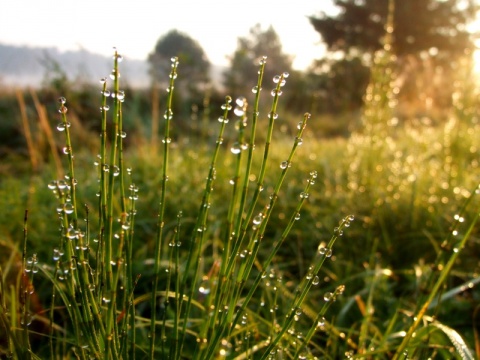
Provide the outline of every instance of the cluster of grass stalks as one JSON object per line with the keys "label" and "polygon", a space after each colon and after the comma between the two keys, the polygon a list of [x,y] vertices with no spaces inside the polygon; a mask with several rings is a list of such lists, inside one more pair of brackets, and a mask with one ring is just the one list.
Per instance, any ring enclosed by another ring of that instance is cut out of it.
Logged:
{"label": "cluster of grass stalks", "polygon": [[[274,77],[270,109],[262,116],[259,109],[261,89],[272,85],[262,79],[267,59],[260,59],[258,83],[254,84],[252,105],[244,98],[233,101],[228,95],[218,112],[213,147],[186,144],[172,137],[175,121],[172,105],[178,60],[172,59],[161,141],[139,149],[136,155],[124,149],[123,107],[126,94],[120,89],[119,54],[115,53],[112,75],[101,81],[101,137],[94,168],[84,163],[85,154],[75,148],[71,137],[75,130],[68,117],[67,100],[60,97],[58,131],[64,135],[62,150],[65,170],[50,171],[57,179],[48,182],[59,224],[58,243],[47,251],[31,243],[28,216],[24,216],[22,247],[18,248],[3,239],[1,245],[12,255],[1,261],[0,306],[1,355],[9,358],[192,359],[311,359],[355,358],[374,359],[474,358],[461,334],[441,318],[443,312],[455,307],[449,303],[479,283],[475,261],[466,262],[456,274],[451,271],[461,260],[462,250],[471,245],[478,217],[478,179],[461,171],[460,161],[467,170],[479,169],[474,155],[476,125],[465,101],[459,100],[455,117],[439,131],[422,137],[414,127],[398,130],[392,126],[394,98],[388,50],[378,56],[366,98],[363,133],[354,134],[348,141],[331,145],[317,144],[308,132],[309,113],[298,119],[294,139],[274,139],[278,105],[289,74]],[[431,253],[411,255],[412,259],[396,258],[396,265],[381,257],[408,254],[409,247]],[[46,237],[56,226],[50,215],[41,214]],[[224,140],[228,127],[234,127],[236,138],[228,144]],[[266,132],[257,137],[261,118],[267,119]],[[31,180],[29,189],[34,189],[44,178]],[[441,184],[432,186],[432,174]],[[423,236],[421,245],[410,244]]]}
{"label": "cluster of grass stalks", "polygon": [[[123,150],[122,107],[125,96],[119,85],[119,55],[114,53],[113,86],[109,91],[106,79],[102,80],[102,117],[100,154],[96,160],[98,179],[98,202],[96,210],[83,205],[77,194],[78,182],[75,171],[75,150],[72,145],[66,98],[59,98],[60,122],[56,128],[65,135],[66,176],[48,183],[58,202],[56,209],[60,224],[60,243],[53,250],[53,263],[38,264],[37,254],[28,255],[26,221],[24,243],[20,302],[10,297],[12,310],[7,313],[7,304],[3,295],[2,322],[6,330],[9,356],[20,358],[36,357],[32,349],[30,325],[32,316],[29,304],[38,272],[52,284],[50,307],[43,315],[48,331],[44,334],[49,346],[36,348],[42,354],[49,353],[52,358],[70,356],[81,358],[189,358],[209,359],[219,356],[274,358],[277,351],[297,357],[306,353],[318,328],[326,327],[324,316],[329,306],[343,291],[341,284],[332,292],[325,291],[324,303],[302,337],[297,329],[310,288],[319,284],[318,271],[331,255],[333,244],[354,218],[350,215],[341,220],[329,242],[318,247],[318,253],[294,290],[286,300],[282,273],[274,263],[275,256],[292,229],[300,219],[300,212],[318,175],[313,170],[305,180],[304,188],[298,193],[295,207],[278,239],[264,239],[267,226],[281,189],[310,116],[306,113],[297,125],[297,133],[287,158],[279,164],[281,171],[265,204],[259,204],[264,187],[278,103],[288,76],[286,72],[274,78],[273,101],[268,115],[269,125],[259,169],[253,167],[256,127],[259,116],[259,99],[266,59],[260,61],[258,82],[253,91],[256,95],[251,112],[246,99],[237,99],[234,110],[231,98],[227,96],[218,120],[218,132],[197,214],[185,221],[180,210],[174,225],[170,226],[172,219],[166,218],[166,207],[175,200],[168,188],[170,181],[175,181],[175,169],[170,170],[170,123],[173,118],[171,106],[178,62],[173,58],[165,115],[158,217],[156,236],[149,240],[154,244],[151,265],[145,265],[150,290],[136,295],[135,288],[142,274],[134,273],[133,249],[140,240],[135,238],[136,205],[139,189],[132,180],[132,169],[125,167]],[[231,193],[222,195],[228,202],[228,210],[222,217],[211,220],[209,214],[216,177],[217,163],[229,117],[236,118],[237,140],[232,144]],[[268,256],[258,257],[261,247],[269,247]],[[250,187],[251,177],[257,171],[255,188]],[[16,313],[22,321],[17,330]],[[247,123],[249,111],[252,115],[251,124]]]}

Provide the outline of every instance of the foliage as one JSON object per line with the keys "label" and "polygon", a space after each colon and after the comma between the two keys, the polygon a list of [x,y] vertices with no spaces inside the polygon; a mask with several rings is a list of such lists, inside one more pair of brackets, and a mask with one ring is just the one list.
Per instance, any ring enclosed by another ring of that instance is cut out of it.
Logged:
{"label": "foliage", "polygon": [[[330,83],[341,84],[352,84],[351,88],[345,88],[341,95],[346,104],[355,107],[359,99],[359,89],[363,89],[364,80],[363,73],[373,63],[373,53],[386,45],[385,30],[390,34],[389,44],[392,55],[396,57],[395,70],[398,75],[395,84],[400,104],[397,109],[397,115],[401,120],[425,116],[432,111],[439,113],[444,112],[450,105],[450,98],[454,91],[453,84],[455,74],[463,57],[472,55],[474,37],[466,28],[473,19],[479,6],[472,2],[425,0],[392,1],[376,0],[357,1],[351,0],[336,0],[338,14],[331,16],[324,14],[317,17],[310,17],[311,23],[320,34],[330,52],[327,57],[313,68],[316,73],[332,70]],[[349,80],[345,82],[345,74],[350,74]],[[318,89],[325,91],[325,84]],[[387,25],[389,13],[392,18]]]}
{"label": "foliage", "polygon": [[265,77],[269,79],[278,74],[285,72],[291,72],[292,60],[290,56],[283,53],[281,42],[276,32],[272,26],[264,31],[259,24],[251,28],[248,36],[239,38],[237,48],[230,60],[230,66],[224,74],[224,84],[228,92],[234,96],[245,96],[250,93],[252,88],[256,82],[256,60],[265,55],[272,65],[265,70]]}
{"label": "foliage", "polygon": [[[172,138],[171,131],[178,125],[171,110],[177,69],[177,58],[170,69],[161,151],[146,141],[128,149],[123,146],[130,135],[124,132],[125,94],[120,88],[117,53],[111,87],[102,81],[100,144],[98,152],[76,150],[75,140],[76,124],[70,121],[67,100],[60,98],[57,130],[63,135],[59,148],[65,168],[53,170],[47,163],[38,177],[0,179],[1,227],[8,235],[0,240],[0,355],[15,358],[109,358],[274,359],[329,359],[336,358],[401,359],[409,358],[472,359],[475,325],[470,322],[478,302],[478,180],[478,95],[466,74],[453,104],[450,121],[442,126],[399,126],[394,117],[395,92],[392,87],[391,54],[384,50],[377,54],[367,92],[362,127],[347,140],[317,141],[307,126],[316,121],[305,113],[289,137],[274,130],[282,119],[278,117],[280,97],[291,82],[284,73],[274,77],[270,111],[259,112],[259,90],[251,101],[226,97],[215,122],[204,125],[215,130],[211,148],[201,139]],[[267,64],[263,58],[258,66],[257,88],[269,86],[261,81]],[[30,211],[23,224],[16,222],[26,202]],[[225,136],[229,126],[235,137],[228,143]]]}
{"label": "foliage", "polygon": [[[472,49],[473,45],[466,25],[475,17],[477,6],[474,2],[453,0],[442,1],[434,0],[395,0],[393,26],[395,30],[395,37],[392,45],[394,53],[400,57],[412,54],[417,54],[435,47],[441,53],[446,53],[451,57],[464,54],[465,49]],[[388,13],[388,1],[382,0],[334,0],[335,5],[339,10],[338,15],[332,16],[323,15],[319,17],[311,17],[310,20],[315,29],[320,33],[329,50],[336,51],[363,53],[370,53],[383,47],[382,41],[385,31]]]}
{"label": "foliage", "polygon": [[202,91],[204,86],[210,81],[210,63],[204,51],[198,42],[187,35],[182,33],[177,30],[172,30],[158,40],[153,51],[148,58],[150,65],[151,74],[154,80],[160,83],[164,83],[170,72],[169,62],[171,58],[176,57],[181,61],[182,65],[184,77],[177,82],[177,86],[189,91],[190,94],[195,94],[199,91]]}
{"label": "foliage", "polygon": [[370,76],[370,68],[364,64],[361,58],[357,57],[348,57],[337,60],[326,57],[320,60],[316,60],[307,71],[306,78],[310,83],[308,87],[310,91],[317,94],[317,101],[321,107],[317,110],[328,113],[338,114],[345,112],[351,113],[360,109],[363,104],[363,98]]}

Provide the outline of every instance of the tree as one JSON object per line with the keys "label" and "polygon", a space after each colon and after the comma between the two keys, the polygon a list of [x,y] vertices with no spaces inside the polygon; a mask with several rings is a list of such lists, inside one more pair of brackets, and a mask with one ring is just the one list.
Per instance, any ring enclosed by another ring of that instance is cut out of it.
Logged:
{"label": "tree", "polygon": [[[386,24],[389,11],[390,0],[333,0],[340,11],[336,16],[322,15],[310,18],[311,23],[320,34],[330,53],[337,59],[351,59],[357,57],[367,66],[371,66],[372,54],[383,47],[386,30],[393,31],[391,41],[391,52],[396,58],[396,72],[398,76],[395,85],[399,89],[398,100],[403,103],[402,109],[409,109],[410,113],[421,115],[435,108],[439,109],[449,106],[448,96],[453,92],[452,84],[458,60],[467,54],[472,54],[474,49],[473,36],[468,30],[468,25],[474,18],[479,6],[472,0],[393,0],[393,29],[388,29]],[[357,96],[353,94],[352,99]]]}
{"label": "tree", "polygon": [[[478,6],[471,0],[460,1],[456,0],[394,0],[394,28],[393,53],[400,57],[407,55],[416,54],[433,49],[439,53],[445,53],[450,56],[464,54],[465,49],[473,49],[473,43],[466,25],[475,17]],[[311,22],[316,31],[318,31],[329,50],[346,52],[355,51],[359,53],[372,52],[382,47],[382,39],[385,33],[385,25],[388,13],[388,0],[334,0],[335,5],[340,9],[339,14],[335,16],[328,16],[324,13],[318,17],[310,17]]]}
{"label": "tree", "polygon": [[176,30],[172,30],[158,40],[153,52],[149,55],[148,60],[150,64],[150,69],[153,79],[161,83],[168,81],[168,76],[170,72],[171,60],[172,57],[178,57],[179,63],[179,71],[180,75],[176,81],[176,86],[183,90],[187,90],[191,95],[201,89],[204,85],[210,81],[209,70],[210,72],[210,63],[204,51],[197,41],[186,35]]}
{"label": "tree", "polygon": [[248,36],[239,38],[237,48],[230,60],[230,68],[224,72],[224,85],[233,96],[245,95],[249,93],[257,81],[258,62],[256,60],[263,56],[267,56],[267,64],[265,68],[264,79],[267,81],[271,80],[275,75],[285,72],[290,72],[292,68],[292,57],[283,53],[281,42],[274,28],[271,26],[266,30],[262,30],[261,26],[258,24],[250,29]]}

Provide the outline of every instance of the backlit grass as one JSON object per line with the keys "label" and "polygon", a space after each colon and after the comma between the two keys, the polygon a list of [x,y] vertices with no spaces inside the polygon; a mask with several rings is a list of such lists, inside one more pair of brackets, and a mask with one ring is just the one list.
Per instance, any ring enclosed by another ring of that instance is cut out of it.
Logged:
{"label": "backlit grass", "polygon": [[221,108],[209,110],[215,120],[207,121],[203,133],[213,134],[210,143],[190,137],[187,142],[175,128],[175,115],[171,108],[177,71],[181,77],[181,65],[173,58],[159,142],[146,139],[125,147],[129,134],[123,130],[123,108],[128,106],[128,95],[121,91],[119,56],[116,52],[112,79],[102,79],[99,118],[101,135],[94,153],[84,148],[75,136],[75,123],[69,121],[68,100],[60,97],[49,150],[61,155],[62,168],[49,161],[33,177],[2,178],[0,185],[2,239],[0,322],[2,356],[17,358],[89,358],[296,359],[373,358],[377,359],[474,358],[478,272],[478,168],[479,126],[474,95],[464,91],[458,95],[448,123],[435,127],[417,123],[397,124],[388,53],[379,53],[367,95],[362,129],[347,139],[317,140],[307,125],[317,119],[309,114],[300,115],[287,136],[276,130],[281,91],[288,91],[288,73],[272,79],[262,79],[266,58],[260,61],[257,87],[272,92],[269,108],[260,108],[259,91],[237,101],[227,96]]}

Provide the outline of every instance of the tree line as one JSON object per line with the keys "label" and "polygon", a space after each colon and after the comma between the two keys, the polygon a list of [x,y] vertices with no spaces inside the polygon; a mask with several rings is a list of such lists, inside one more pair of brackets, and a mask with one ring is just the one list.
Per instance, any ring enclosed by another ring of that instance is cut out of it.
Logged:
{"label": "tree line", "polygon": [[[383,47],[389,6],[389,0],[332,0],[337,10],[336,15],[313,14],[308,19],[327,48],[327,53],[321,53],[320,46],[318,57],[304,72],[295,74],[289,81],[293,95],[288,98],[289,107],[333,113],[356,110],[361,107],[363,94],[369,80],[369,72],[374,53]],[[424,97],[439,106],[446,105],[451,94],[451,77],[457,68],[461,58],[471,56],[475,48],[476,36],[469,31],[469,26],[475,19],[478,8],[474,0],[391,0],[393,4],[393,25],[392,52],[395,56],[400,99],[413,100]],[[246,36],[239,37],[236,51],[229,57],[230,65],[223,75],[223,85],[226,91],[234,96],[247,95],[251,90],[252,84],[256,83],[256,59],[264,55],[269,57],[265,80],[283,72],[295,73],[292,67],[292,57],[283,51],[280,38],[273,27],[263,28],[259,25],[254,25]],[[208,75],[211,64],[198,42],[177,30],[173,30],[160,38],[148,59],[153,79],[160,82],[167,78],[169,61],[172,56],[178,56],[182,66],[182,79],[178,79],[178,85],[190,98],[201,94],[210,81]]]}

